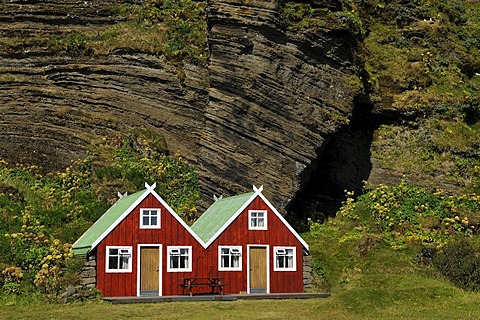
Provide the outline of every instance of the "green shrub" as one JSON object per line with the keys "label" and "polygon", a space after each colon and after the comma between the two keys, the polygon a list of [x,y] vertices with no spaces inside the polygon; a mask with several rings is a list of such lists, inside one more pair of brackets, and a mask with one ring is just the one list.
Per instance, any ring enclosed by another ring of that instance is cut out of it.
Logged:
{"label": "green shrub", "polygon": [[480,289],[480,257],[471,244],[465,240],[460,240],[448,244],[439,252],[434,257],[433,262],[435,267],[448,279],[457,286],[466,290],[479,291]]}

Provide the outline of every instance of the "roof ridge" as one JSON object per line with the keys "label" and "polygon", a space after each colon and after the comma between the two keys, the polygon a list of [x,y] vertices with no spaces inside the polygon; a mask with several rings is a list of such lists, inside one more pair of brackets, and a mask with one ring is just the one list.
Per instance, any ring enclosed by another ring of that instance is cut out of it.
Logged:
{"label": "roof ridge", "polygon": [[219,198],[214,202],[222,201],[230,199],[244,196],[253,194],[254,192],[255,191],[251,191],[251,192],[240,194],[235,195],[226,197]]}

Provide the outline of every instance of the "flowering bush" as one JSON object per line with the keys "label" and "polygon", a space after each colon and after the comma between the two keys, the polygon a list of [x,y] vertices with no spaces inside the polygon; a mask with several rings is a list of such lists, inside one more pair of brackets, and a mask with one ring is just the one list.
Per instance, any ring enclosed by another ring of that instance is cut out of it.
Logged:
{"label": "flowering bush", "polygon": [[20,291],[20,284],[23,278],[23,273],[21,269],[21,268],[14,266],[9,266],[4,269],[1,274],[2,278],[2,284],[3,282],[2,288],[5,293],[10,294],[18,294]]}
{"label": "flowering bush", "polygon": [[22,227],[18,232],[6,233],[5,236],[10,242],[12,254],[10,258],[11,262],[24,270],[35,270],[40,265],[41,261],[48,251],[49,238],[45,233],[45,227],[41,224],[39,220],[34,218],[30,207],[25,207],[20,216],[14,217],[22,222]]}
{"label": "flowering bush", "polygon": [[44,293],[55,296],[61,291],[63,283],[62,278],[64,273],[64,269],[69,260],[74,257],[71,249],[71,245],[67,243],[61,243],[58,239],[54,239],[51,246],[49,248],[48,254],[44,256],[41,262],[41,269],[36,273],[34,283],[37,287],[41,288]]}
{"label": "flowering bush", "polygon": [[[347,193],[347,198],[339,212],[339,216],[347,220],[353,221],[359,226],[375,228],[377,232],[382,233],[385,239],[393,248],[401,248],[410,243],[419,243],[425,245],[440,246],[448,241],[451,236],[455,235],[472,236],[480,229],[480,196],[473,195],[467,196],[451,196],[438,192],[432,193],[423,188],[407,184],[403,181],[398,186],[391,186],[379,185],[376,189],[368,190],[355,200],[351,192]],[[362,229],[354,228],[356,234]]]}

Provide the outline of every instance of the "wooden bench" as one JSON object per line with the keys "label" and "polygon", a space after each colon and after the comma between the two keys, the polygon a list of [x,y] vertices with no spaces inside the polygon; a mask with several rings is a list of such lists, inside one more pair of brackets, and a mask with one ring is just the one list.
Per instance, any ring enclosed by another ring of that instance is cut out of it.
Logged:
{"label": "wooden bench", "polygon": [[224,284],[220,283],[222,278],[216,277],[207,277],[203,278],[195,277],[190,278],[182,278],[183,282],[179,285],[182,287],[182,295],[185,295],[185,289],[188,289],[189,295],[192,296],[194,292],[192,292],[194,287],[211,287],[211,295],[215,294],[215,289],[218,288],[221,295],[223,295],[223,290]]}

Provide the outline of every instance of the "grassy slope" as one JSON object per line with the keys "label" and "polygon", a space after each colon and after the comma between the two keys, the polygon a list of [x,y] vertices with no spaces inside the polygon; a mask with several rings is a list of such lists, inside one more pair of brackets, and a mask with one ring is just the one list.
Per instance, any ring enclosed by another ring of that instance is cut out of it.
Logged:
{"label": "grassy slope", "polygon": [[[449,192],[480,192],[480,158],[478,142],[480,138],[480,108],[478,98],[480,82],[480,7],[476,1],[412,1],[406,5],[398,1],[371,1],[365,2],[371,5],[364,11],[366,24],[369,31],[364,41],[366,67],[373,90],[372,96],[376,102],[374,112],[378,114],[392,114],[398,117],[382,125],[376,130],[372,147],[372,156],[380,168],[389,170],[400,177],[404,174],[414,183],[433,188],[450,188]],[[409,121],[402,121],[401,117],[406,117]]]}
{"label": "grassy slope", "polygon": [[340,295],[328,299],[318,300],[259,301],[215,302],[196,302],[126,305],[111,305],[104,303],[95,303],[49,306],[42,305],[4,308],[4,315],[8,319],[28,319],[34,313],[36,319],[116,319],[120,318],[139,319],[143,318],[154,319],[183,319],[187,318],[202,319],[220,318],[227,319],[373,319],[474,319],[478,312],[478,295],[472,294],[460,294],[454,290],[448,295],[425,296],[425,290],[417,285],[419,294],[411,299],[398,300],[394,299],[389,299],[382,308],[377,308],[379,303],[371,300],[378,298],[369,291],[362,293],[362,301],[358,301],[358,294]]}
{"label": "grassy slope", "polygon": [[401,319],[473,319],[480,310],[480,306],[474,301],[479,298],[479,293],[471,293],[460,290],[439,275],[437,271],[431,267],[418,264],[417,259],[417,248],[410,247],[403,250],[394,250],[381,244],[375,245],[366,255],[361,255],[358,245],[359,241],[342,241],[342,234],[345,230],[339,229],[335,218],[318,231],[305,234],[306,241],[310,243],[312,254],[317,263],[322,266],[324,275],[331,287],[332,294],[331,304],[350,313],[350,318]]}

